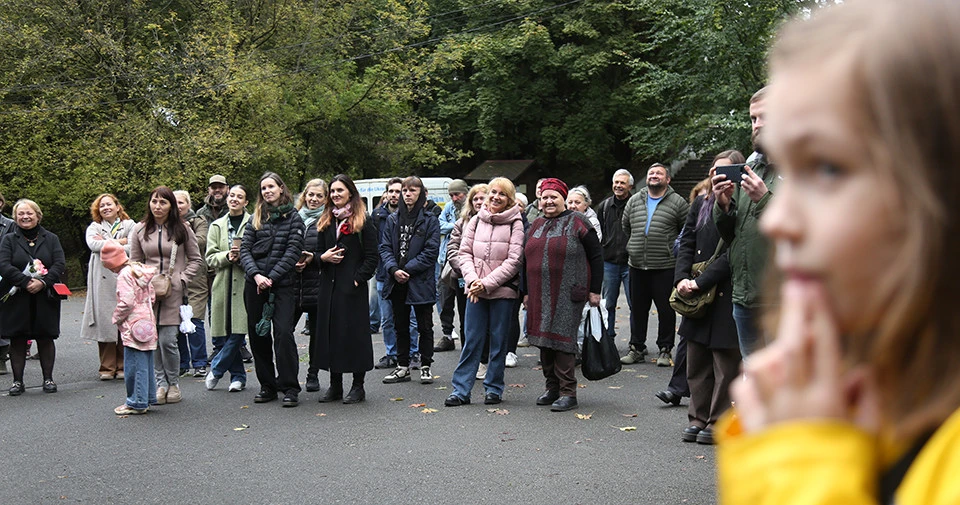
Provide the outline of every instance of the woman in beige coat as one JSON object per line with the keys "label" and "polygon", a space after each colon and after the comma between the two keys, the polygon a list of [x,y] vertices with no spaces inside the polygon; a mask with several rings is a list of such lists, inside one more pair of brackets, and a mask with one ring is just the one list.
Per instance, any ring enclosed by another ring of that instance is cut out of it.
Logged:
{"label": "woman in beige coat", "polygon": [[[180,321],[179,307],[185,295],[186,286],[201,268],[201,258],[195,234],[181,218],[174,193],[166,186],[159,186],[151,193],[148,212],[142,221],[136,225],[130,236],[131,260],[157,268],[158,275],[167,274],[171,277],[170,293],[164,299],[158,298],[154,307],[157,317],[159,339],[158,351],[155,355],[155,371],[157,383],[157,400],[159,404],[180,402],[181,398],[179,383],[179,352],[177,344],[177,337]],[[171,267],[171,255],[175,260]]]}
{"label": "woman in beige coat", "polygon": [[90,209],[92,220],[86,231],[86,243],[92,253],[88,264],[87,283],[87,291],[80,334],[82,338],[98,342],[100,364],[98,373],[101,380],[123,379],[123,361],[124,352],[116,325],[112,323],[112,317],[116,304],[116,289],[117,275],[102,265],[100,251],[108,241],[114,241],[123,246],[125,252],[129,253],[128,235],[135,225],[115,196],[111,194],[101,194],[92,203]]}

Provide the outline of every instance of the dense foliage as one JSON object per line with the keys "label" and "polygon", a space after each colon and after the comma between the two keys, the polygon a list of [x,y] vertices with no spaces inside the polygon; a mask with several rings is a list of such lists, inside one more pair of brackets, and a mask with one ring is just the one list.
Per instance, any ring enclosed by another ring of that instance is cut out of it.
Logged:
{"label": "dense foliage", "polygon": [[536,158],[541,171],[589,183],[604,180],[615,168],[708,153],[726,147],[748,147],[747,98],[764,83],[764,56],[778,23],[818,2],[798,0],[227,0],[150,2],[145,0],[0,1],[0,189],[9,201],[27,196],[40,202],[51,226],[75,249],[89,219],[88,204],[100,192],[115,192],[138,219],[143,214],[149,189],[161,184],[190,190],[199,201],[211,173],[252,185],[265,170],[277,171],[296,189],[308,178],[344,172],[358,178],[410,173],[462,175],[485,159]]}

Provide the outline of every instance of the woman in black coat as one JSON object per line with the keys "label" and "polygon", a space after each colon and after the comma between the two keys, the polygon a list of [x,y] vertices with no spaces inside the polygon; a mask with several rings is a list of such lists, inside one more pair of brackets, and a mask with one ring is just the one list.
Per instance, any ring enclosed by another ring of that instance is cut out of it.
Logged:
{"label": "woman in black coat", "polygon": [[[720,235],[712,218],[713,193],[709,190],[706,196],[697,196],[692,205],[685,226],[687,231],[681,239],[676,262],[674,284],[681,294],[705,291],[717,286],[716,298],[702,318],[683,318],[678,334],[687,341],[686,373],[691,397],[688,413],[690,426],[684,429],[682,436],[683,441],[713,444],[713,426],[719,417],[730,405],[729,386],[739,372],[741,358],[735,322],[732,317],[731,286],[731,273],[725,244],[717,259],[699,276],[693,279],[691,273],[692,264],[709,260],[715,253],[720,243]],[[744,163],[743,155],[736,151],[725,151],[716,156],[710,174],[712,178],[717,166]]]}
{"label": "woman in black coat", "polygon": [[[12,290],[16,291],[3,301],[0,325],[3,337],[10,340],[10,355],[14,378],[13,384],[9,391],[10,396],[21,395],[25,389],[23,378],[28,340],[36,340],[43,377],[43,391],[49,393],[57,392],[57,386],[53,379],[53,370],[56,352],[54,340],[60,335],[60,299],[53,289],[53,285],[59,282],[65,268],[65,256],[57,236],[39,225],[43,215],[38,205],[31,200],[21,199],[13,206],[13,214],[16,227],[0,241],[0,296],[5,296]],[[40,260],[47,273],[25,274],[24,269],[35,260]]]}
{"label": "woman in black coat", "polygon": [[[316,249],[317,235],[317,223],[325,208],[328,190],[326,183],[321,179],[313,179],[307,182],[297,201],[298,212],[305,224],[305,236],[302,256],[296,265],[297,276],[296,293],[297,307],[295,321],[299,320],[301,315],[306,313],[307,317],[303,333],[310,335],[310,348],[313,348],[314,338],[312,328],[316,323],[317,294],[319,285],[320,269],[319,260],[315,260],[313,253]],[[318,371],[319,367],[313,352],[311,350],[305,386],[306,391],[311,392],[319,391]]]}
{"label": "woman in black coat", "polygon": [[[365,399],[364,383],[365,373],[373,368],[373,354],[369,321],[368,280],[374,275],[378,261],[378,234],[372,220],[368,219],[365,206],[353,181],[342,173],[332,179],[329,186],[329,204],[320,218],[315,256],[319,258],[321,267],[314,345],[310,356],[317,355],[319,368],[330,371],[330,386],[319,402],[330,402],[342,399],[344,404],[356,403]],[[353,384],[348,394],[343,396],[342,373],[353,373]]]}

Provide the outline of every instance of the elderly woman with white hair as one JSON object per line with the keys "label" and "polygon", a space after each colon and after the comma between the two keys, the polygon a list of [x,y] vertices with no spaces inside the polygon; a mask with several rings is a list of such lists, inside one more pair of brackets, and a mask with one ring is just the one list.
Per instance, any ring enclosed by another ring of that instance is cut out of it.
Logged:
{"label": "elderly woman with white hair", "polygon": [[596,231],[598,239],[602,241],[602,234],[600,222],[597,213],[591,208],[592,204],[592,200],[589,192],[585,186],[580,185],[570,189],[566,201],[566,209],[573,211],[583,213]]}

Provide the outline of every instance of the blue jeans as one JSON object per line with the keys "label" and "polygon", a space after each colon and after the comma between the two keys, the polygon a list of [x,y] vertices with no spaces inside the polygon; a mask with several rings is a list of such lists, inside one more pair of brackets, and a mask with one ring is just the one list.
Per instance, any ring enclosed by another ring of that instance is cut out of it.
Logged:
{"label": "blue jeans", "polygon": [[213,359],[210,370],[217,379],[222,378],[228,370],[231,375],[231,381],[239,381],[245,385],[246,383],[246,373],[239,349],[245,344],[245,334],[232,334],[226,337],[219,337],[223,342],[221,350]]}
{"label": "blue jeans", "polygon": [[737,329],[740,349],[743,358],[746,359],[748,355],[757,350],[762,346],[757,328],[757,313],[756,309],[750,308],[734,303],[732,314]]}
{"label": "blue jeans", "polygon": [[465,318],[463,346],[459,362],[453,374],[452,382],[455,394],[463,399],[469,399],[472,388],[475,382],[485,339],[489,333],[489,362],[486,376],[483,383],[486,392],[502,396],[504,388],[504,373],[511,316],[516,318],[514,299],[485,299],[481,298],[476,303],[468,301],[465,312]]}
{"label": "blue jeans", "polygon": [[142,351],[124,346],[124,379],[126,390],[126,406],[135,409],[146,409],[150,405],[157,405],[157,385],[154,375],[154,360],[153,351]]}
{"label": "blue jeans", "polygon": [[381,329],[381,313],[378,290],[371,290],[369,302],[369,320],[371,331],[373,334]]}
{"label": "blue jeans", "polygon": [[[616,337],[615,327],[617,302],[619,298],[621,284],[626,295],[628,306],[632,311],[632,302],[629,284],[629,265],[618,265],[614,263],[604,262],[604,273],[602,285],[601,295],[605,302],[605,306],[608,314],[607,327],[607,334],[613,337]],[[633,319],[631,316],[631,335],[635,334],[633,326]]]}
{"label": "blue jeans", "polygon": [[[381,319],[380,320],[380,326],[386,351],[386,355],[395,357],[397,356],[396,341],[396,332],[394,326],[394,321],[392,303],[389,298],[384,298],[382,294],[383,288],[383,282],[377,280],[377,289]],[[411,339],[410,350],[411,354],[419,353],[419,335],[416,325],[416,316],[411,308],[410,323],[410,333]]]}
{"label": "blue jeans", "polygon": [[180,356],[180,368],[186,369],[193,368],[207,367],[207,355],[205,329],[203,319],[191,318],[191,320],[196,327],[196,332],[188,334],[178,333],[178,345]]}

